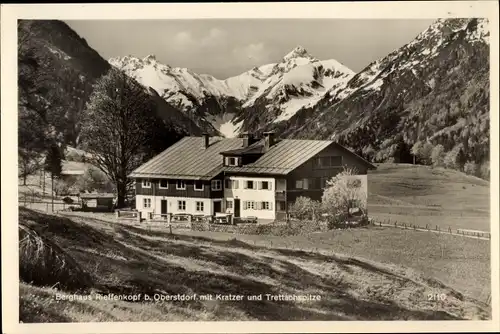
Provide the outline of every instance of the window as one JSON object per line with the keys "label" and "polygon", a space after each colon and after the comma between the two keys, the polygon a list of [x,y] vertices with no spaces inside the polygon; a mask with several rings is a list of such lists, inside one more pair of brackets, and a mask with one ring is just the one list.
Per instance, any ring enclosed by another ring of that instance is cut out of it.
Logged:
{"label": "window", "polygon": [[261,181],[259,185],[259,189],[270,190],[271,190],[271,183],[268,181]]}
{"label": "window", "polygon": [[176,187],[176,189],[181,190],[187,189],[186,188],[186,186],[185,181],[181,180],[177,180]]}
{"label": "window", "polygon": [[321,157],[318,157],[313,160],[313,164],[314,168],[320,168],[337,167],[341,167],[342,165],[342,156],[325,156]]}
{"label": "window", "polygon": [[232,180],[228,179],[226,179],[225,182],[225,188],[227,189],[231,189],[232,187]]}
{"label": "window", "polygon": [[194,190],[198,191],[202,191],[204,190],[204,186],[202,181],[197,180],[195,181],[194,182]]}
{"label": "window", "polygon": [[303,187],[303,180],[296,180],[295,188],[298,189],[302,189]]}
{"label": "window", "polygon": [[244,204],[244,208],[245,210],[250,209],[255,209],[255,202],[253,201],[245,201]]}
{"label": "window", "polygon": [[279,201],[277,202],[278,204],[278,210],[281,211],[286,211],[286,202],[284,201]]}
{"label": "window", "polygon": [[304,180],[303,178],[303,189],[309,189],[309,179],[305,178]]}
{"label": "window", "polygon": [[181,211],[185,211],[186,209],[186,201],[178,201],[178,210]]}
{"label": "window", "polygon": [[233,201],[231,200],[226,200],[226,209],[232,209],[233,207]]}
{"label": "window", "polygon": [[151,198],[143,198],[143,208],[151,208]]}
{"label": "window", "polygon": [[196,211],[199,212],[203,212],[204,210],[204,202],[197,201],[196,204]]}
{"label": "window", "polygon": [[212,190],[221,190],[222,188],[222,181],[220,180],[212,180],[211,182],[211,186]]}
{"label": "window", "polygon": [[262,210],[270,210],[271,207],[270,202],[264,201],[265,202],[261,202],[261,206]]}
{"label": "window", "polygon": [[159,182],[159,188],[162,189],[168,189],[168,180],[162,179]]}
{"label": "window", "polygon": [[245,189],[254,189],[254,182],[250,180],[247,180],[245,183]]}
{"label": "window", "polygon": [[143,179],[142,182],[142,188],[151,188],[151,184],[150,180],[146,179]]}
{"label": "window", "polygon": [[235,157],[228,157],[227,160],[227,165],[230,166],[237,166],[238,164],[238,159]]}

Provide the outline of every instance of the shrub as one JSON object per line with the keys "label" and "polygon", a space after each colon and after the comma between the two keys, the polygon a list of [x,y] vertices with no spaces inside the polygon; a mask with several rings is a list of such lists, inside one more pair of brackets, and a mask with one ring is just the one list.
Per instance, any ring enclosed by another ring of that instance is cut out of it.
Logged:
{"label": "shrub", "polygon": [[327,225],[328,229],[333,229],[353,227],[365,226],[370,224],[370,220],[366,214],[363,214],[359,216],[349,216],[345,213],[341,213],[336,215],[328,217],[327,221]]}
{"label": "shrub", "polygon": [[483,163],[482,163],[479,170],[479,174],[482,179],[489,180],[490,178],[490,163],[491,162],[487,161]]}
{"label": "shrub", "polygon": [[321,203],[313,200],[307,197],[301,196],[296,199],[296,200],[292,205],[290,209],[291,214],[294,218],[301,219],[310,219],[314,220],[318,218],[320,211]]}
{"label": "shrub", "polygon": [[439,144],[435,146],[432,151],[431,156],[432,165],[438,167],[440,167],[444,165],[444,154],[445,154],[443,145]]}
{"label": "shrub", "polygon": [[64,203],[68,204],[72,204],[74,201],[72,198],[68,197],[64,197],[63,200]]}
{"label": "shrub", "polygon": [[21,222],[19,224],[19,273],[21,281],[39,286],[56,286],[65,290],[74,291],[84,291],[92,286],[92,281],[90,275],[84,271],[74,259],[57,245],[49,239],[41,235],[25,224]]}
{"label": "shrub", "polygon": [[57,178],[59,179],[54,179],[54,191],[56,196],[65,195],[69,193],[69,191],[70,187],[74,184],[71,182],[69,182],[61,178]]}
{"label": "shrub", "polygon": [[324,191],[322,199],[322,210],[332,217],[342,213],[350,217],[352,209],[357,208],[362,212],[366,212],[366,203],[367,195],[364,191],[360,180],[356,178],[357,170],[350,168],[344,168],[344,170],[327,182],[327,186]]}
{"label": "shrub", "polygon": [[464,168],[464,172],[469,175],[472,175],[477,176],[478,174],[479,169],[477,164],[473,162],[469,161],[465,163]]}

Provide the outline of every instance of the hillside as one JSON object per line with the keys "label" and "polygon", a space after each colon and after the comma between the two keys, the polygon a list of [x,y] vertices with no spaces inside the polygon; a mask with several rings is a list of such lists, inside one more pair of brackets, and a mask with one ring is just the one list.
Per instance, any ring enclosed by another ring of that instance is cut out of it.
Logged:
{"label": "hillside", "polygon": [[[18,25],[19,41],[18,45],[19,127],[19,160],[23,175],[36,172],[47,150],[56,146],[63,152],[66,146],[84,148],[85,144],[81,137],[82,116],[92,94],[97,80],[109,72],[112,67],[75,32],[66,23],[56,20],[21,20]],[[187,134],[200,135],[203,131],[192,119],[162,99],[154,89],[140,86],[143,91],[142,96],[147,100],[152,102],[155,122],[146,130],[156,135],[155,143],[143,152],[146,159],[161,151]]]}
{"label": "hillside", "polygon": [[[27,133],[36,130],[33,136],[39,135],[33,140],[43,140],[48,137],[76,147],[78,140],[79,128],[78,119],[92,91],[92,86],[95,81],[109,70],[110,66],[98,53],[89,46],[87,42],[62,21],[52,20],[21,20],[18,24],[19,100],[20,136],[24,134],[24,125]],[[21,143],[32,140],[26,135],[26,138],[20,137]]]}
{"label": "hillside", "polygon": [[484,231],[490,231],[490,186],[488,181],[453,170],[418,165],[402,164],[377,164],[377,170],[369,171],[368,184],[368,210],[370,215],[376,219],[397,221],[403,223],[425,226],[428,224],[433,228],[438,225],[443,231],[449,227]]}
{"label": "hillside", "polygon": [[[117,321],[226,320],[353,320],[480,319],[489,317],[488,312],[482,304],[463,295],[439,282],[406,268],[328,253],[261,247],[234,240],[222,240],[179,234],[170,235],[167,231],[154,230],[85,218],[67,218],[42,214],[21,208],[20,219],[22,225],[29,226],[62,247],[89,276],[90,285],[80,295],[93,296],[94,300],[71,301],[54,299],[55,293],[72,295],[74,291],[58,290],[20,283],[20,316],[22,322]],[[96,294],[122,294],[199,295],[212,294],[215,299],[184,302],[136,302],[95,300]],[[298,301],[266,300],[265,294],[276,295],[319,295],[320,300]],[[216,294],[245,296],[241,301],[227,301],[217,300]],[[444,302],[428,301],[427,293],[443,293],[447,296]],[[263,300],[246,300],[246,295],[264,295]]]}
{"label": "hillside", "polygon": [[[476,174],[488,178],[489,150],[489,35],[486,19],[440,19],[406,45],[369,65],[351,79],[343,90],[329,93],[313,107],[301,110],[293,119],[275,128],[285,136],[300,138],[332,138],[352,148],[365,157],[376,162],[412,162],[411,147],[418,142],[431,144],[430,149],[442,144],[441,153],[437,155],[439,164],[447,152],[452,152],[444,162],[453,168],[462,169],[467,161]],[[426,164],[432,164],[430,152],[418,152],[417,159]],[[479,164],[484,167],[482,171],[478,171]]]}

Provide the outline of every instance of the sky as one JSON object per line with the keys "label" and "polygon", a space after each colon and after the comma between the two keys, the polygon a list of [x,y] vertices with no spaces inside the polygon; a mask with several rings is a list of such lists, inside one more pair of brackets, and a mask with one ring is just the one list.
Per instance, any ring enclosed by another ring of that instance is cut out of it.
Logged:
{"label": "sky", "polygon": [[394,50],[411,41],[435,20],[425,19],[188,19],[173,20],[90,20],[64,21],[81,36],[105,59],[130,55],[141,58],[154,54],[159,62],[175,67],[185,67],[199,74],[210,74],[219,79],[223,79],[240,74],[256,66],[277,62],[298,45],[302,46],[313,56],[321,60],[335,59],[357,73],[371,62],[385,56]]}

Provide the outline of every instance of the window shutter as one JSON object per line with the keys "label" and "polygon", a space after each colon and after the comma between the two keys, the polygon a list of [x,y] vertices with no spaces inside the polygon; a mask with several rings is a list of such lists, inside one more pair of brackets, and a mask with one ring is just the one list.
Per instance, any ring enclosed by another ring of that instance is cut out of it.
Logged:
{"label": "window shutter", "polygon": [[272,181],[268,182],[268,190],[272,190],[272,182],[270,182]]}
{"label": "window shutter", "polygon": [[244,187],[242,188],[247,189],[248,189],[248,181],[244,181]]}
{"label": "window shutter", "polygon": [[263,182],[262,181],[258,181],[258,188],[259,190],[263,189]]}
{"label": "window shutter", "polygon": [[273,210],[273,202],[271,202],[273,201],[269,202],[269,210]]}
{"label": "window shutter", "polygon": [[247,201],[244,201],[243,204],[243,209],[246,210],[247,210]]}
{"label": "window shutter", "polygon": [[232,183],[232,188],[234,189],[238,189],[238,180],[233,180]]}

